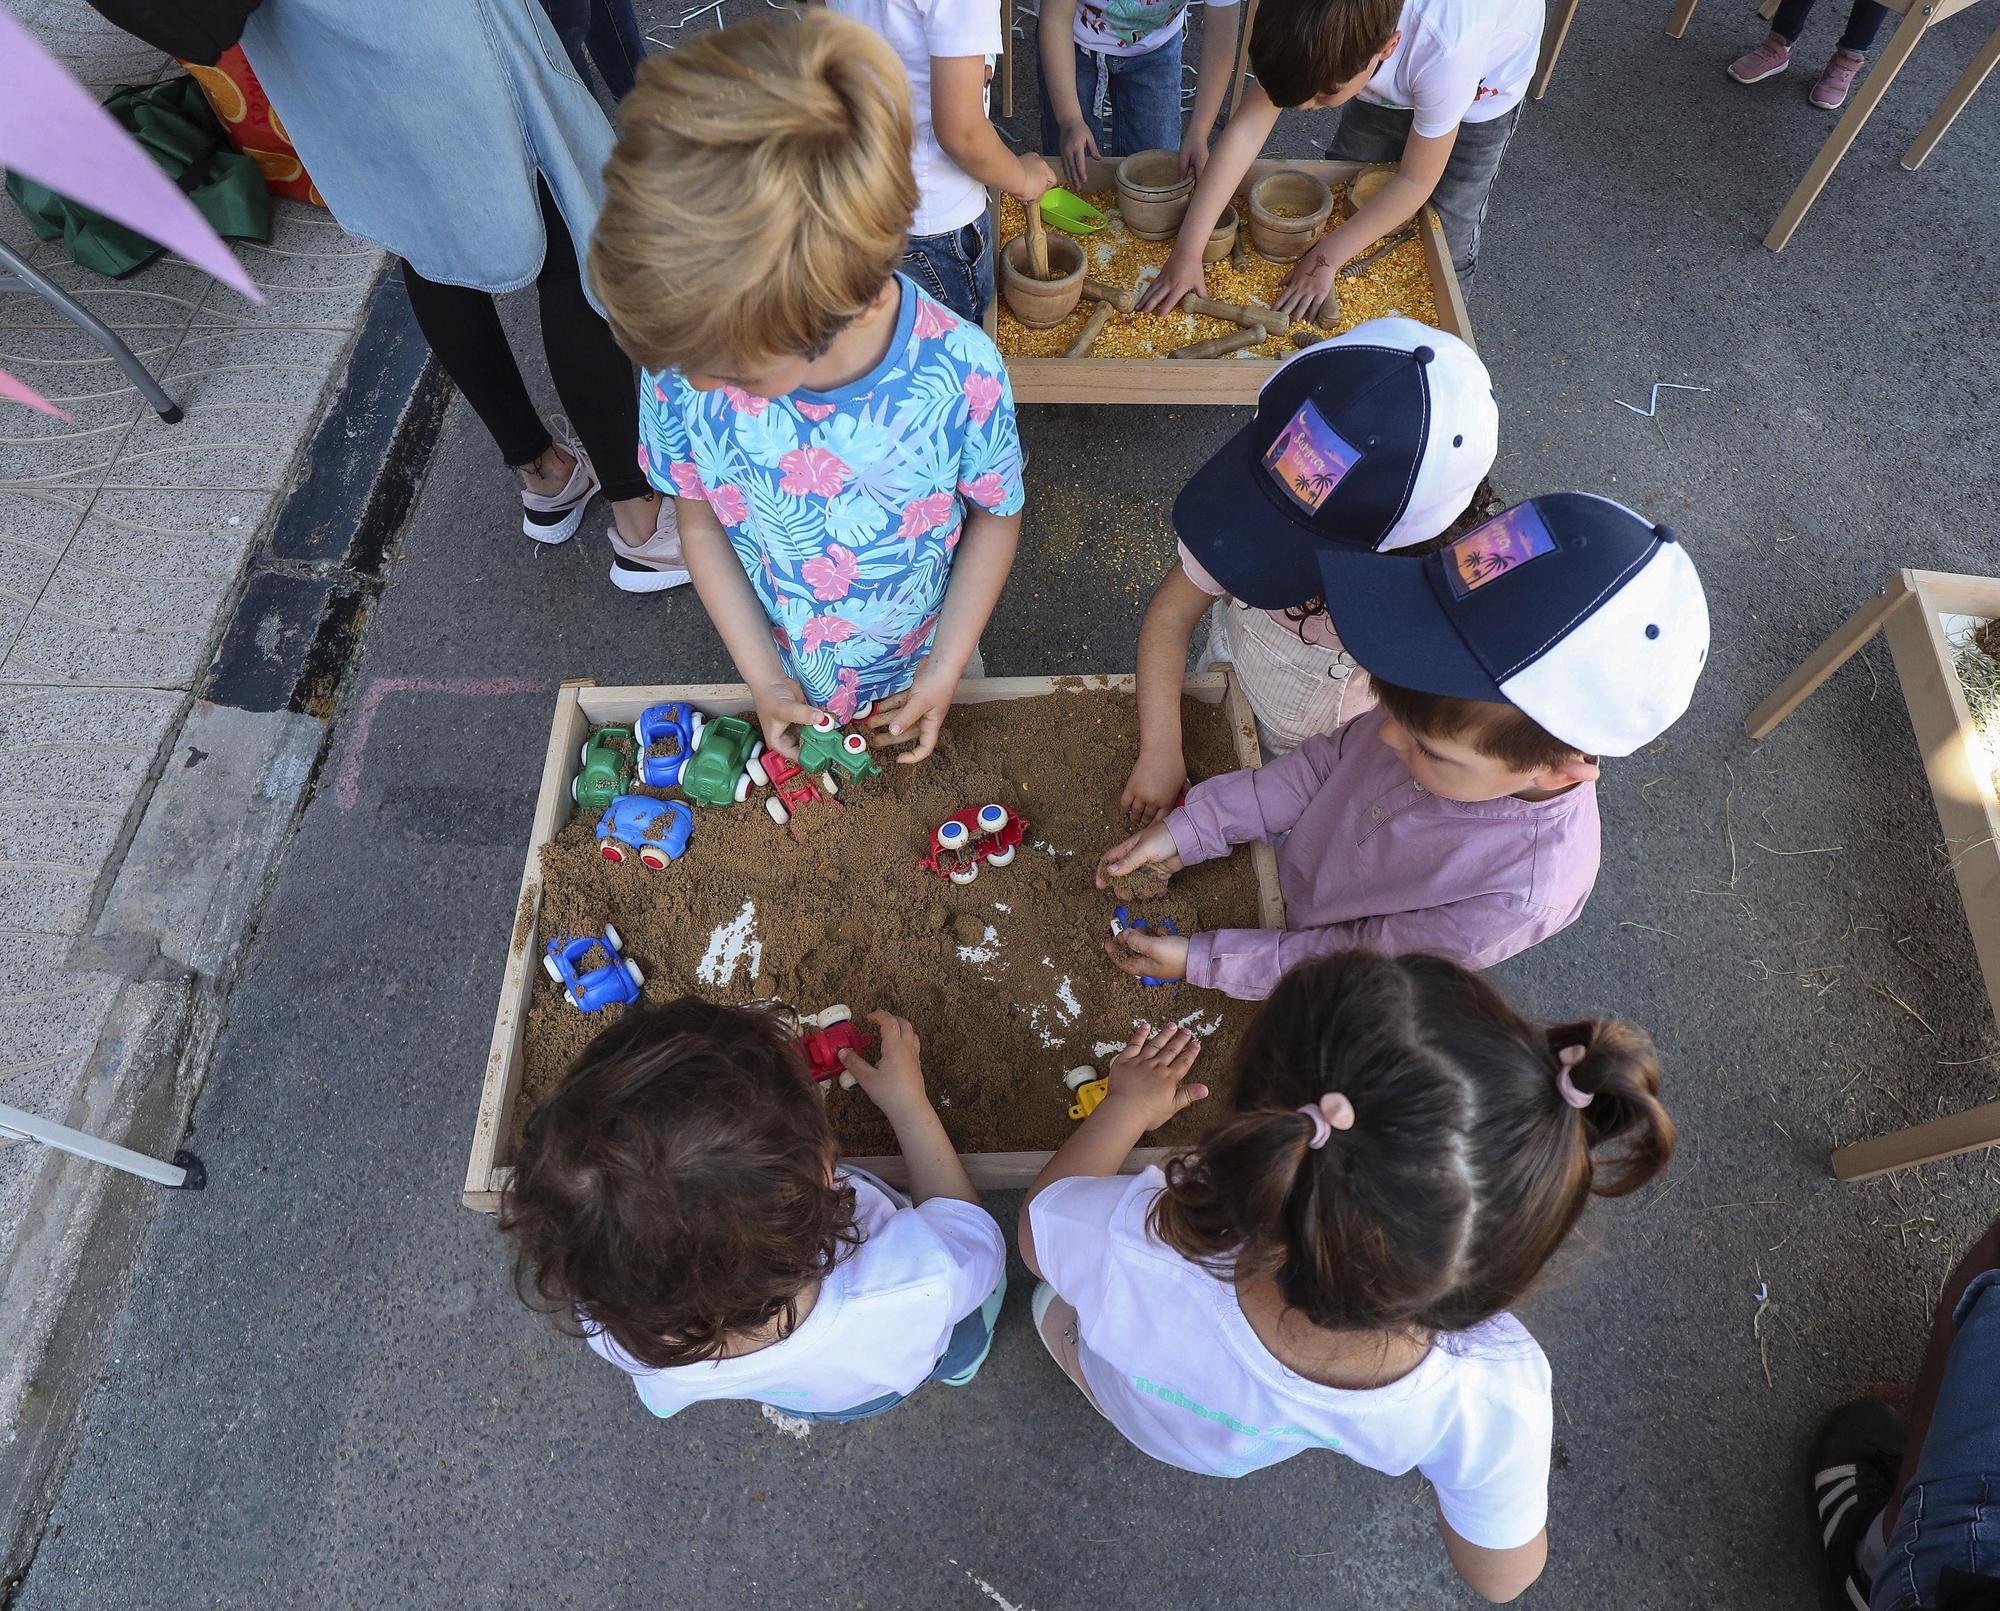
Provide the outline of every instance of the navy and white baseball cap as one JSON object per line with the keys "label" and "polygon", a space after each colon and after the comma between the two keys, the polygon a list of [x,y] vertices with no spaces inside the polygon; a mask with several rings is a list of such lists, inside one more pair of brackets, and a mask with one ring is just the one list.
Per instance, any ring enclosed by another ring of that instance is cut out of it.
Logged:
{"label": "navy and white baseball cap", "polygon": [[1656,738],[1686,711],[1709,650],[1710,630],[1705,594],[1692,562],[1671,531],[1604,497],[1570,491],[1530,498],[1419,561],[1328,547],[1319,557],[1326,607],[1345,648],[1369,674],[1418,691],[1514,705],[1559,741],[1587,755],[1627,756]]}
{"label": "navy and white baseball cap", "polygon": [[1320,593],[1317,554],[1327,545],[1373,553],[1435,539],[1466,508],[1497,452],[1498,414],[1489,374],[1474,350],[1455,336],[1406,317],[1372,320],[1292,356],[1262,385],[1254,420],[1222,447],[1179,493],[1172,511],[1177,535],[1198,563],[1241,603],[1270,610],[1302,604]]}

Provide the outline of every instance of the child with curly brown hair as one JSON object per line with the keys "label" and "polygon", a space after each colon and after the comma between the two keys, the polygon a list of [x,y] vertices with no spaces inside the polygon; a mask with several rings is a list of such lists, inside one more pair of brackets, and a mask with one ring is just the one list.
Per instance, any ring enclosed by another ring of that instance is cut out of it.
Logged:
{"label": "child with curly brown hair", "polygon": [[1553,1406],[1548,1360],[1509,1311],[1569,1237],[1591,1197],[1630,1194],[1665,1170],[1675,1139],[1645,1032],[1613,1019],[1538,1025],[1521,1018],[1482,978],[1436,956],[1347,951],[1292,969],[1248,1031],[1238,1052],[1233,1107],[1190,1149],[1132,1178],[1117,1174],[1137,1140],[1207,1092],[1187,1079],[1200,1045],[1180,1027],[1136,1037],[1110,1068],[1108,1093],[1034,1182],[1019,1217],[1021,1256],[1042,1279],[1032,1306],[1042,1342],[1095,1407],[1141,1450],[1187,1471],[1233,1478],[1319,1448],[1393,1475],[1419,1468],[1434,1487],[1442,1544],[1464,1581],[1490,1600],[1513,1599],[1544,1567]]}
{"label": "child with curly brown hair", "polygon": [[869,1015],[882,1034],[878,1063],[844,1052],[845,1067],[893,1125],[911,1180],[907,1198],[867,1173],[844,1165],[822,1101],[790,1037],[772,1013],[688,998],[629,1014],[590,1043],[564,1081],[529,1119],[499,1225],[516,1240],[516,1286],[630,1376],[646,1408],[663,1418],[704,1399],[751,1399],[810,1420],[846,1421],[883,1413],[931,1380],[965,1386],[983,1364],[1005,1287],[1005,1248],[925,1094],[918,1036],[909,1022],[882,1012]]}

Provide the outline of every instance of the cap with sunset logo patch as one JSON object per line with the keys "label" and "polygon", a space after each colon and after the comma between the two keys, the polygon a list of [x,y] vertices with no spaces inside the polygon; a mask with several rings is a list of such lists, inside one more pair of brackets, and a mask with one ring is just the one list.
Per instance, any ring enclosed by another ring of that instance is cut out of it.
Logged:
{"label": "cap with sunset logo patch", "polygon": [[1466,508],[1497,452],[1498,414],[1488,373],[1475,352],[1459,338],[1402,316],[1370,321],[1292,356],[1263,383],[1253,421],[1230,439],[1182,489],[1172,511],[1178,537],[1199,565],[1241,603],[1270,610],[1303,604],[1320,592],[1317,555],[1328,547],[1364,552],[1396,549],[1436,538]]}
{"label": "cap with sunset logo patch", "polygon": [[1329,548],[1319,558],[1326,608],[1345,648],[1370,675],[1420,692],[1514,705],[1553,737],[1587,755],[1627,756],[1653,740],[1685,712],[1706,659],[1711,635],[1704,590],[1691,560],[1672,532],[1606,497],[1569,491],[1530,498],[1419,561]]}

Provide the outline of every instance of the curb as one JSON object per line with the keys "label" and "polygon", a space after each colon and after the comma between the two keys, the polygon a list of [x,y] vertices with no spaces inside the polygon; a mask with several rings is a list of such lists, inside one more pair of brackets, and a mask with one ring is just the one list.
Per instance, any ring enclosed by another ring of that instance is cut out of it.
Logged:
{"label": "curb", "polygon": [[[452,390],[417,331],[401,288],[385,270],[314,433],[300,453],[296,481],[251,560],[207,673],[168,744],[91,932],[75,944],[71,963],[120,981],[115,1005],[66,1122],[163,1158],[181,1146],[260,911],[323,757],[335,697],[388,557],[429,465]],[[74,1452],[97,1373],[155,1211],[226,1212],[227,1180],[190,1198],[52,1151],[44,1157],[19,1242],[0,1264],[0,1606],[8,1605],[34,1556]]]}

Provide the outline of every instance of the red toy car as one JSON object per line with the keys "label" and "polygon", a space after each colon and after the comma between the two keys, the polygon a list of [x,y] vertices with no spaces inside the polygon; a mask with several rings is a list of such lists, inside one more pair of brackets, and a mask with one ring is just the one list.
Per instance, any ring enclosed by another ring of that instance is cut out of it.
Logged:
{"label": "red toy car", "polygon": [[1010,864],[1030,824],[1011,809],[995,803],[956,812],[933,831],[931,849],[921,865],[959,885],[974,881],[982,861],[996,868]]}
{"label": "red toy car", "polygon": [[797,834],[790,821],[791,817],[806,806],[824,801],[837,809],[845,809],[834,797],[838,790],[830,775],[823,775],[816,783],[799,764],[774,751],[767,751],[758,760],[773,791],[764,801],[765,810],[774,822],[786,828],[796,840]]}
{"label": "red toy car", "polygon": [[839,1055],[844,1049],[868,1058],[872,1049],[868,1040],[853,1024],[850,1008],[844,1004],[837,1004],[813,1015],[801,1015],[798,1020],[802,1032],[796,1043],[813,1079],[822,1083],[837,1076],[842,1089],[855,1089],[856,1081],[845,1070]]}

